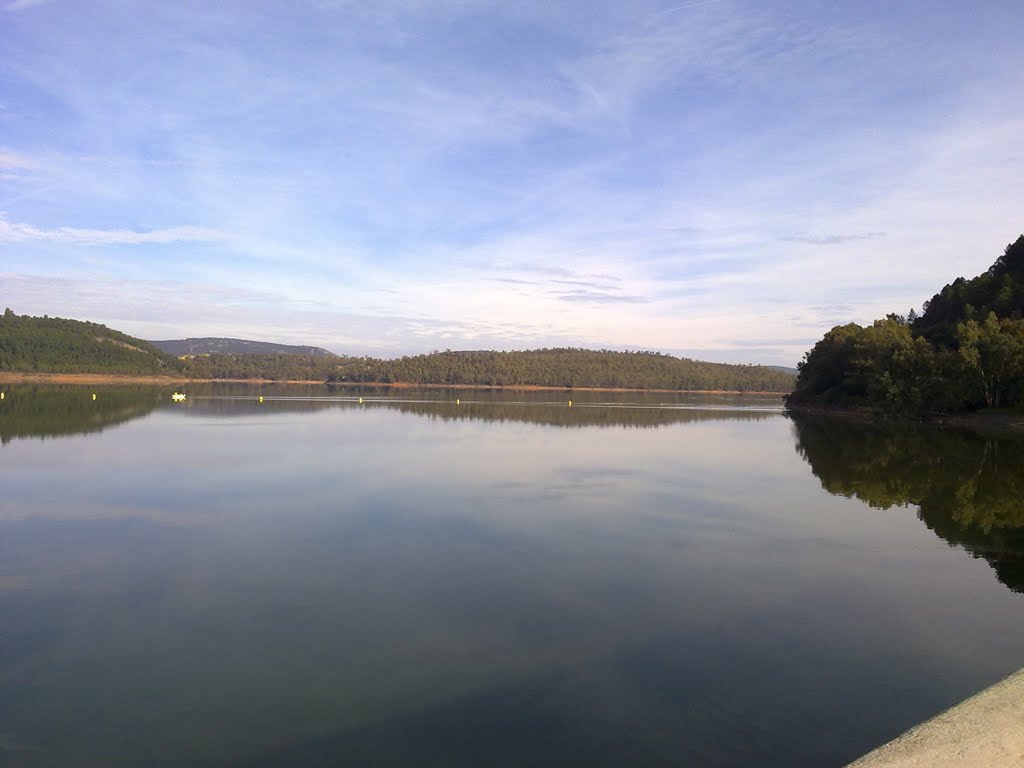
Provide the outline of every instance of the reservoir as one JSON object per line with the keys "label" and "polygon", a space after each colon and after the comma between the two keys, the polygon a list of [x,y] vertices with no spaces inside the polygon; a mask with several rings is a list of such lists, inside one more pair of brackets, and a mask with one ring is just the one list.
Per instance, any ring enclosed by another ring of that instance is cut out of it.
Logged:
{"label": "reservoir", "polygon": [[0,411],[0,766],[419,766],[841,766],[1024,665],[1024,437],[913,425],[869,425],[787,414],[778,397],[628,393],[196,385],[176,404],[169,388],[4,385]]}

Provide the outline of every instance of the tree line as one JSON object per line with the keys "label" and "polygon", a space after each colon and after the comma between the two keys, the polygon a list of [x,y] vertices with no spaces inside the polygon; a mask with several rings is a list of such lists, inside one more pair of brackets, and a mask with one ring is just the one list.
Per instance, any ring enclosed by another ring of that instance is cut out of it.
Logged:
{"label": "tree line", "polygon": [[203,379],[215,379],[293,381],[327,381],[335,372],[337,366],[343,357],[285,353],[255,354],[228,354],[212,353],[182,357],[180,361],[182,374],[188,378]]}
{"label": "tree line", "polygon": [[541,386],[563,388],[610,388],[789,392],[795,377],[785,372],[764,366],[710,363],[651,352],[627,352],[563,348],[508,352],[488,351],[447,351],[390,359],[281,353],[259,354],[206,354],[172,357],[146,342],[98,324],[59,318],[19,316],[9,309],[0,318],[0,371],[63,373],[104,373],[126,375],[167,375],[190,379],[304,381],[365,384],[411,383],[445,385],[516,386]]}
{"label": "tree line", "polygon": [[613,388],[789,392],[792,388],[793,378],[790,374],[763,366],[710,363],[651,352],[629,352],[567,348],[556,348],[527,351],[446,351],[387,360],[368,358],[350,358],[339,362],[330,382],[371,383],[405,382],[491,386],[541,386],[563,388]]}
{"label": "tree line", "polygon": [[833,327],[806,355],[799,365],[796,386],[786,402],[792,406],[867,406],[900,414],[949,413],[1024,406],[1024,235],[1011,244],[986,272],[972,279],[957,278],[924,304],[922,313],[891,314],[866,327],[853,323]]}
{"label": "tree line", "polygon": [[322,381],[341,384],[380,384],[403,383],[500,387],[537,386],[564,388],[608,388],[790,392],[795,377],[787,373],[764,366],[707,363],[658,353],[558,348],[526,351],[447,351],[390,359],[342,356],[330,358],[308,355],[196,355],[183,359],[183,369],[189,377],[216,379],[256,379]]}

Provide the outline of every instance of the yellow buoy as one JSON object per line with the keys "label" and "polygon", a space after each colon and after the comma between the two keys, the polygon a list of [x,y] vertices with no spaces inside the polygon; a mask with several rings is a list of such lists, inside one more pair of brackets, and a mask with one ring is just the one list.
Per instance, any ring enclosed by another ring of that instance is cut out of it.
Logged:
{"label": "yellow buoy", "polygon": [[6,399],[5,398],[5,394],[4,392],[0,392],[0,400]]}
{"label": "yellow buoy", "polygon": [[568,407],[571,407],[572,405],[572,400],[568,400]]}
{"label": "yellow buoy", "polygon": [[264,402],[264,398],[263,396],[259,396],[259,402],[262,403]]}
{"label": "yellow buoy", "polygon": [[363,399],[361,396],[358,400],[358,401],[361,405],[363,403]]}
{"label": "yellow buoy", "polygon": [[97,397],[96,393],[93,393],[92,395],[92,399],[94,402],[97,398]]}
{"label": "yellow buoy", "polygon": [[460,405],[460,399],[457,398],[456,401],[456,405]]}

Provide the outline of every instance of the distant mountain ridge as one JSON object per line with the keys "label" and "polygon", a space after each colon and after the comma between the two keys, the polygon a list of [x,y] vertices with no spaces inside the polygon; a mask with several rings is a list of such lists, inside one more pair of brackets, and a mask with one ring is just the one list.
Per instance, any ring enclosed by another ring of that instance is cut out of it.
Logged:
{"label": "distant mountain ridge", "polygon": [[336,357],[335,353],[319,347],[299,345],[290,345],[267,342],[221,337],[198,337],[175,340],[154,340],[149,343],[166,353],[174,356],[220,354],[238,355],[255,354],[294,354],[299,355]]}

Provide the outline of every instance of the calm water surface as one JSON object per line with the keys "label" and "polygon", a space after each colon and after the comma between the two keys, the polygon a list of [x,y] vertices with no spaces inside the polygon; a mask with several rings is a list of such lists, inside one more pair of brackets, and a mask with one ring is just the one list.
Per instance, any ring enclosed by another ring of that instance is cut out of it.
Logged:
{"label": "calm water surface", "polygon": [[1024,664],[1024,447],[1020,439],[920,428],[886,429],[786,417],[778,399],[577,393],[518,393],[194,387],[186,404],[172,406],[164,389],[89,389],[5,386],[0,423],[0,766],[54,766],[839,766]]}

